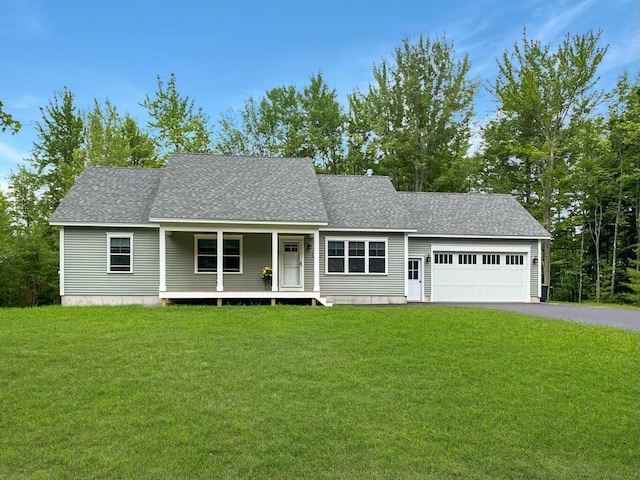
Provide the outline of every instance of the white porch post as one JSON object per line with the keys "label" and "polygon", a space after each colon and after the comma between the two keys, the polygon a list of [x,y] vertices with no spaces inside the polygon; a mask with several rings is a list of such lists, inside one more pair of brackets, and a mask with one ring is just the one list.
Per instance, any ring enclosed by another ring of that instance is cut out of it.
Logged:
{"label": "white porch post", "polygon": [[160,292],[166,292],[166,231],[165,227],[160,226],[159,231],[159,274],[160,278],[159,281],[159,288]]}
{"label": "white porch post", "polygon": [[64,262],[65,250],[65,246],[64,242],[65,238],[64,226],[61,226],[59,232],[59,293],[61,297],[65,295],[65,266]]}
{"label": "white porch post", "polygon": [[217,231],[216,242],[217,268],[216,267],[217,287],[217,291],[224,291],[223,280],[223,274],[224,242],[223,233],[222,229]]}
{"label": "white porch post", "polygon": [[[409,248],[409,244],[408,233],[404,233],[404,266],[403,270],[404,274],[404,293],[405,297],[408,297],[409,290],[408,271]],[[424,270],[424,265],[423,268]]]}
{"label": "white porch post", "polygon": [[279,289],[279,285],[278,280],[279,276],[278,267],[278,257],[279,247],[278,232],[272,232],[272,291],[277,292]]}
{"label": "white porch post", "polygon": [[320,244],[320,235],[318,230],[313,236],[313,257],[314,279],[314,292],[320,292],[319,269],[320,260],[319,258],[320,250],[319,252]]}

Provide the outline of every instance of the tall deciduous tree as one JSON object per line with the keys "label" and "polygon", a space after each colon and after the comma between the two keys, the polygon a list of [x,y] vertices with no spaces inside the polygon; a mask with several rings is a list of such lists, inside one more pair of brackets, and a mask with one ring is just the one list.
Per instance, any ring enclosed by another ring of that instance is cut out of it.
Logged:
{"label": "tall deciduous tree", "polygon": [[[559,192],[557,179],[562,177],[566,164],[567,144],[575,125],[583,120],[600,101],[601,95],[592,90],[597,80],[596,71],[607,49],[598,47],[600,33],[589,32],[583,35],[567,36],[555,51],[540,42],[528,39],[525,31],[521,45],[516,43],[511,51],[506,51],[498,62],[499,74],[491,91],[497,99],[499,119],[507,121],[512,143],[510,155],[523,161],[535,163],[536,176],[542,187],[541,205],[543,226],[549,230],[553,230],[552,218]],[[543,282],[550,283],[550,243],[546,242],[543,249]]]}
{"label": "tall deciduous tree", "polygon": [[336,91],[329,89],[320,72],[310,78],[309,84],[301,91],[292,85],[278,87],[268,90],[259,101],[249,98],[240,112],[230,111],[222,117],[216,150],[229,154],[258,155],[291,156],[308,157],[314,159],[319,168],[330,173],[339,173],[344,156],[343,147],[343,135],[346,118],[344,111],[338,102]]}
{"label": "tall deciduous tree", "polygon": [[150,119],[148,123],[152,137],[156,143],[163,160],[172,152],[195,152],[202,153],[211,151],[211,140],[212,130],[209,125],[209,117],[203,111],[201,107],[196,107],[195,102],[188,97],[184,97],[177,91],[175,76],[172,72],[166,86],[159,75],[157,79],[158,88],[153,98],[147,95],[141,105],[147,109]]}
{"label": "tall deciduous tree", "polygon": [[43,215],[47,217],[51,214],[83,169],[85,164],[77,157],[76,152],[82,145],[84,136],[84,126],[82,117],[74,103],[74,94],[65,87],[62,92],[56,92],[53,98],[46,107],[41,108],[42,120],[36,123],[38,139],[34,144],[33,152],[30,162],[35,169],[42,188]]}
{"label": "tall deciduous tree", "polygon": [[470,123],[473,113],[473,104],[478,88],[478,82],[469,78],[470,63],[467,55],[456,61],[454,45],[443,37],[432,40],[421,36],[414,44],[407,37],[396,50],[393,62],[384,61],[373,69],[374,80],[365,94],[356,92],[350,96],[350,150],[350,158],[357,161],[365,157],[376,172],[390,175],[397,188],[404,190],[458,190],[466,188],[464,169],[460,164],[470,145]]}
{"label": "tall deciduous tree", "polygon": [[115,106],[108,100],[102,105],[94,99],[94,108],[86,114],[85,119],[86,128],[82,147],[77,153],[82,161],[87,165],[139,167],[154,167],[160,164],[154,143],[146,133],[142,132],[135,121],[128,114],[120,115]]}

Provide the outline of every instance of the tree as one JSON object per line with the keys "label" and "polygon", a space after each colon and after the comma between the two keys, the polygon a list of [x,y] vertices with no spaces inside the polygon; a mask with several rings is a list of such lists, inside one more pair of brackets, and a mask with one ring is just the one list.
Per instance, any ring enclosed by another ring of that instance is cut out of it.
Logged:
{"label": "tree", "polygon": [[[635,221],[628,222],[635,225],[635,241],[627,241],[627,251],[636,252],[636,259],[628,262],[636,265],[636,271],[627,268],[627,275],[634,278],[638,278],[637,268],[640,268],[640,251],[637,247],[640,237],[640,75],[632,84],[626,72],[619,77],[616,87],[608,96],[609,103],[607,124],[612,153],[611,158],[612,175],[616,178],[617,188],[613,195],[616,205],[615,209],[610,284],[611,295],[616,296],[616,277],[619,260],[624,265],[626,259],[619,259],[619,250],[620,231],[625,225],[625,211],[635,211]],[[627,287],[632,288],[633,282],[627,282]]]}
{"label": "tree", "polygon": [[467,55],[457,62],[453,42],[449,43],[445,37],[433,40],[421,37],[413,44],[407,37],[396,50],[393,64],[385,60],[373,69],[374,80],[365,95],[357,91],[349,97],[350,109],[350,158],[356,160],[367,158],[370,167],[377,172],[389,175],[396,187],[402,190],[465,190],[466,170],[461,162],[469,147],[470,123],[473,113],[473,103],[478,87],[478,82],[467,77],[471,66]]}
{"label": "tree", "polygon": [[152,137],[158,148],[163,161],[172,152],[191,152],[202,153],[211,151],[211,139],[212,131],[209,125],[209,118],[203,111],[201,107],[196,108],[194,101],[180,95],[176,87],[175,76],[172,72],[166,86],[159,75],[157,78],[158,88],[153,99],[147,95],[141,105],[147,109],[150,117],[148,124]]}
{"label": "tree", "polygon": [[310,78],[309,84],[300,91],[294,85],[276,87],[267,91],[259,101],[249,98],[240,112],[228,111],[220,121],[220,132],[216,144],[216,150],[226,154],[259,155],[306,157],[312,158],[321,170],[332,173],[340,173],[344,155],[342,144],[346,117],[342,108],[338,102],[336,90],[330,90],[319,72]]}
{"label": "tree", "polygon": [[[552,52],[549,46],[528,39],[525,30],[521,46],[516,43],[511,52],[506,51],[498,62],[499,72],[494,86],[489,90],[495,95],[498,106],[498,118],[507,122],[511,144],[509,155],[522,161],[535,163],[535,174],[541,185],[542,226],[553,232],[553,214],[558,208],[557,203],[559,191],[557,178],[563,178],[566,165],[567,145],[576,124],[588,116],[601,99],[601,94],[592,90],[597,81],[596,71],[606,51],[598,46],[600,34],[591,32],[583,35],[567,36],[557,50]],[[545,242],[543,249],[543,283],[550,283],[550,242]]]}
{"label": "tree", "polygon": [[5,112],[3,107],[3,103],[4,102],[0,101],[0,131],[4,132],[8,129],[10,129],[12,134],[17,133],[21,127],[21,123],[13,118],[12,115]]}
{"label": "tree", "polygon": [[80,161],[87,165],[100,166],[151,167],[159,166],[160,162],[156,154],[155,145],[148,135],[142,132],[135,121],[127,114],[121,116],[114,105],[107,99],[102,107],[98,101],[94,99],[94,108],[85,115],[85,132],[83,146],[77,151]]}
{"label": "tree", "polygon": [[74,94],[65,87],[62,92],[56,92],[46,107],[40,109],[42,114],[42,120],[36,123],[36,130],[39,138],[34,144],[33,152],[30,161],[39,180],[39,187],[42,188],[41,197],[44,207],[43,214],[46,219],[52,213],[84,167],[83,162],[78,159],[76,153],[83,143],[84,127],[82,117],[74,104]]}

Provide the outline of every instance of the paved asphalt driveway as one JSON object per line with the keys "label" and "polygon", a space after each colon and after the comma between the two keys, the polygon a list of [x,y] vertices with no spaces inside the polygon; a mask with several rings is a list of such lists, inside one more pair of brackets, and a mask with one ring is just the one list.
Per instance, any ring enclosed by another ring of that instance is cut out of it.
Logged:
{"label": "paved asphalt driveway", "polygon": [[608,308],[604,307],[588,306],[562,305],[550,303],[525,303],[519,304],[497,303],[457,303],[445,305],[463,307],[486,308],[514,311],[546,318],[577,321],[587,324],[593,324],[640,331],[640,310]]}

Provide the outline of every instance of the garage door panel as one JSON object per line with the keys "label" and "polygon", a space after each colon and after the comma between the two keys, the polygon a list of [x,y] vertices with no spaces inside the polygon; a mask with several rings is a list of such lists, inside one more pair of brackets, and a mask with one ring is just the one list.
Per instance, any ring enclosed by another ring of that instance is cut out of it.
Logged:
{"label": "garage door panel", "polygon": [[[432,268],[432,300],[445,302],[450,301],[489,302],[519,302],[528,301],[527,287],[528,283],[527,255],[520,253],[515,254],[524,257],[521,264],[514,264],[511,256],[510,264],[506,264],[506,254],[500,254],[499,264],[482,264],[482,253],[474,253],[478,260],[476,264],[460,264],[460,259],[464,258],[460,252],[455,252],[452,264],[433,263]],[[493,251],[491,255],[495,258],[497,254]]]}

